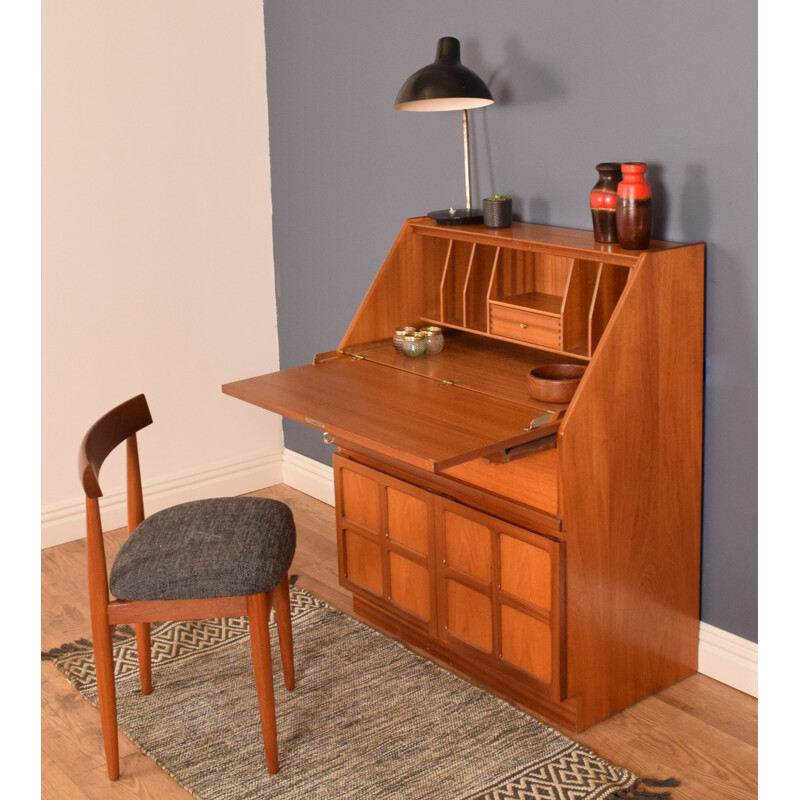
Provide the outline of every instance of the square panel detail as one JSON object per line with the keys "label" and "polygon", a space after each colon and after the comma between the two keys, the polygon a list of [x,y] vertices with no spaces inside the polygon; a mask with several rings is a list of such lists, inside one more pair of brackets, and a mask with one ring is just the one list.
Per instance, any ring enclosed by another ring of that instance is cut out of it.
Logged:
{"label": "square panel detail", "polygon": [[514,537],[501,533],[499,537],[500,555],[500,587],[504,591],[549,611],[552,605],[551,556],[546,550]]}
{"label": "square panel detail", "polygon": [[429,532],[430,528],[429,511],[429,506],[424,499],[413,496],[406,491],[401,491],[389,485],[386,490],[387,518],[387,529],[389,538],[422,555],[427,555],[429,550]]}
{"label": "square panel detail", "polygon": [[379,596],[383,596],[383,579],[381,549],[378,544],[355,532],[346,529],[342,531],[344,550],[344,568],[347,579],[358,585]]}
{"label": "square panel detail", "polygon": [[373,532],[378,533],[381,529],[380,496],[380,488],[376,481],[364,475],[349,469],[343,468],[340,474],[342,489],[342,515],[348,520],[364,527]]}
{"label": "square panel detail", "polygon": [[552,650],[551,631],[549,625],[535,618],[506,605],[501,605],[501,654],[502,658],[536,677],[545,683],[550,683],[552,675]]}
{"label": "square panel detail", "polygon": [[446,594],[447,612],[445,624],[449,633],[489,653],[492,651],[492,606],[490,598],[472,589],[457,581],[451,579],[446,581]]}
{"label": "square panel detail", "polygon": [[491,531],[486,525],[446,509],[442,516],[444,527],[444,559],[447,566],[487,583],[491,580],[492,548]]}
{"label": "square panel detail", "polygon": [[389,552],[389,567],[390,601],[402,608],[426,621],[430,620],[431,609],[430,596],[430,575],[427,568],[401,556],[394,552]]}

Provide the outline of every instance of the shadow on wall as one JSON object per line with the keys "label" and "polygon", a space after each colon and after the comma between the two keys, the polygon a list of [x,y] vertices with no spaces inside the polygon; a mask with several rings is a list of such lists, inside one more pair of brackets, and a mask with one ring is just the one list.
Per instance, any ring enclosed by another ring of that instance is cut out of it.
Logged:
{"label": "shadow on wall", "polygon": [[[487,83],[498,105],[512,104],[520,106],[542,103],[565,94],[565,86],[554,73],[527,55],[517,37],[512,37],[507,42],[505,48],[505,58],[499,67],[489,76]],[[513,86],[508,79],[514,75]]]}
{"label": "shadow on wall", "polygon": [[[518,107],[542,103],[564,95],[565,87],[553,72],[527,55],[518,37],[513,37],[507,40],[505,47],[505,57],[500,65],[490,73],[488,67],[482,60],[474,42],[466,42],[464,62],[481,75],[488,75],[487,82],[497,106],[511,105]],[[481,130],[479,145],[484,157],[477,160],[472,172],[476,182],[480,181],[479,168],[486,164],[487,176],[486,189],[481,194],[488,196],[501,190],[496,185],[489,116],[484,108],[472,113]],[[530,221],[534,220],[542,224],[548,223],[551,204],[543,197],[523,198],[519,196],[512,196],[515,220]],[[513,85],[509,77],[513,75]]]}
{"label": "shadow on wall", "polygon": [[710,194],[706,179],[705,168],[696,164],[690,164],[686,167],[688,173],[680,194],[679,203],[674,203],[674,195],[667,191],[664,176],[665,169],[661,163],[647,162],[646,180],[650,183],[652,195],[653,213],[652,238],[656,240],[666,240],[671,216],[674,212],[680,214],[680,225],[681,233],[678,239],[685,242],[705,242],[709,241],[710,223]]}
{"label": "shadow on wall", "polygon": [[645,177],[651,188],[653,217],[652,226],[652,239],[659,240],[665,240],[669,213],[669,196],[664,183],[663,174],[664,170],[662,164],[648,161]]}
{"label": "shadow on wall", "polygon": [[681,193],[680,216],[681,239],[688,242],[701,241],[708,241],[710,237],[711,223],[710,192],[707,180],[705,167],[697,164],[687,164],[687,170],[688,174]]}

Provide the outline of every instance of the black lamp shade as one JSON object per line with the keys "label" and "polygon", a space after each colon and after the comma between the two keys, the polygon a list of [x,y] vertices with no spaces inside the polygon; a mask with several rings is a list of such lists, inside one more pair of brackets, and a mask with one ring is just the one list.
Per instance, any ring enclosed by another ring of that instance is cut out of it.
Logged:
{"label": "black lamp shade", "polygon": [[460,63],[460,41],[452,37],[442,37],[437,44],[436,59],[433,63],[415,72],[402,86],[395,100],[394,107],[401,110],[421,111],[461,110],[485,106],[494,102],[490,90],[481,78]]}

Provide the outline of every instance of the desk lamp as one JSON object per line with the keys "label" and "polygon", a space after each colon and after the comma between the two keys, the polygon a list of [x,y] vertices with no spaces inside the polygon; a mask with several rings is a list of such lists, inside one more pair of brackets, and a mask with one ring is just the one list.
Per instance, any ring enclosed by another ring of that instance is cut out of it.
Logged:
{"label": "desk lamp", "polygon": [[401,110],[416,111],[442,111],[461,110],[463,139],[466,194],[466,208],[452,209],[431,212],[427,215],[436,220],[437,224],[448,224],[453,225],[483,222],[483,211],[471,209],[468,109],[486,106],[494,102],[490,90],[480,77],[460,63],[460,41],[452,37],[443,37],[438,40],[435,61],[411,75],[402,86],[395,100],[394,107]]}

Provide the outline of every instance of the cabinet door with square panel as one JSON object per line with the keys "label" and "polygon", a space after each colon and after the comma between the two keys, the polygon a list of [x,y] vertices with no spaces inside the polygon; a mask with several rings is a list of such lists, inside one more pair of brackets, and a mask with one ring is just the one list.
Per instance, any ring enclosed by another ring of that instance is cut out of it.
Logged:
{"label": "cabinet door with square panel", "polygon": [[371,601],[385,606],[430,634],[435,618],[435,593],[433,589],[433,510],[429,493],[420,488],[337,455],[333,458],[336,484],[340,579],[343,585]]}
{"label": "cabinet door with square panel", "polygon": [[518,679],[535,684],[550,696],[559,697],[562,690],[563,644],[562,608],[563,603],[561,542],[536,534],[442,497],[435,497],[438,606],[438,634],[441,639],[470,657],[484,662],[487,667],[500,665]]}

